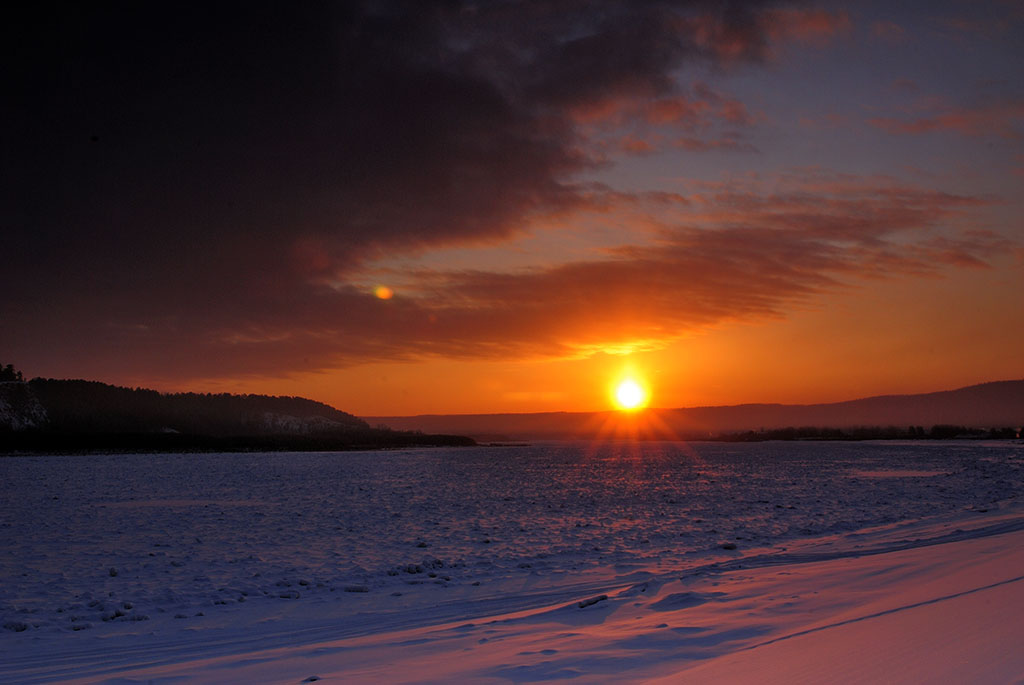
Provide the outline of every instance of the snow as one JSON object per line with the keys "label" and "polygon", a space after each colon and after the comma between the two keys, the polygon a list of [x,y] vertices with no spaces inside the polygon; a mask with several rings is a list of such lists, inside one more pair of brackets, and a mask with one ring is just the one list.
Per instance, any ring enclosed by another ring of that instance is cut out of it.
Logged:
{"label": "snow", "polygon": [[1024,623],[1013,609],[1024,606],[1024,446],[1008,442],[610,444],[552,443],[531,446],[340,453],[118,455],[0,458],[0,682],[301,682],[313,675],[325,682],[532,682],[552,680],[702,682],[1017,681],[1024,677]]}
{"label": "snow", "polygon": [[320,416],[313,416],[299,417],[291,415],[271,412],[263,412],[261,416],[261,426],[270,433],[292,435],[307,435],[325,432],[353,430],[353,426]]}
{"label": "snow", "polygon": [[45,409],[32,392],[28,384],[20,381],[0,381],[0,430],[20,431],[42,426],[48,421],[48,415]]}

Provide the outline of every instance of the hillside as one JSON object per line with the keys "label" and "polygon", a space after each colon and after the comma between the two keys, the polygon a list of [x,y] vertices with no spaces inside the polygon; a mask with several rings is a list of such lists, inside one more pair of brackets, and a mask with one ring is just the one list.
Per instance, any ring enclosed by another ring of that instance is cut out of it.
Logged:
{"label": "hillside", "polygon": [[662,438],[684,437],[689,439],[750,431],[773,431],[789,427],[808,427],[846,429],[861,427],[932,427],[938,425],[964,426],[970,428],[1021,427],[1024,422],[1024,379],[986,383],[953,390],[923,394],[879,396],[835,403],[803,405],[761,404],[670,409],[651,409],[635,414],[612,412],[561,412],[521,414],[429,415],[405,417],[364,417],[374,425],[384,424],[395,429],[455,432],[484,440],[551,439],[589,438],[604,434]]}
{"label": "hillside", "polygon": [[152,450],[323,450],[431,445],[466,445],[474,442],[461,436],[435,435],[374,428],[359,418],[325,404],[300,397],[185,393],[163,393],[141,388],[126,388],[93,381],[38,379],[0,382],[0,452],[29,451]]}
{"label": "hillside", "polygon": [[26,384],[48,413],[50,430],[72,432],[171,432],[222,436],[284,434],[303,434],[367,430],[371,427],[360,419],[322,403],[298,397],[283,397],[248,395],[182,393],[166,394],[142,388],[130,389],[93,381],[41,379],[36,378]]}
{"label": "hillside", "polygon": [[908,425],[932,426],[938,424],[959,425],[978,428],[990,428],[996,426],[1020,426],[1024,420],[1024,379],[985,383],[953,390],[911,395],[886,395],[828,404],[798,405],[756,404],[727,407],[706,407],[677,410],[684,425],[692,425],[709,430],[751,430],[792,426],[825,426],[836,427]]}

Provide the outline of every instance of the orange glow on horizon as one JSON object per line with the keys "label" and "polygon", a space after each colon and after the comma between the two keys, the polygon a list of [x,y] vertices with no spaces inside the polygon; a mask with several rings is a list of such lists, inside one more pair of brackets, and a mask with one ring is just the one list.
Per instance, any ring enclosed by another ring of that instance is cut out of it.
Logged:
{"label": "orange glow on horizon", "polygon": [[394,291],[387,286],[379,285],[374,290],[374,295],[379,299],[383,300],[387,300],[391,299],[394,295]]}
{"label": "orange glow on horizon", "polygon": [[[596,348],[588,354],[564,359],[451,359],[432,357],[403,361],[381,361],[334,368],[312,369],[286,376],[164,379],[99,371],[89,372],[95,379],[120,385],[150,387],[166,392],[227,392],[303,396],[363,417],[411,416],[421,414],[572,412],[610,412],[621,430],[649,419],[652,407],[663,409],[755,403],[807,404],[842,401],[887,394],[910,394],[948,390],[988,381],[1024,378],[1024,358],[1019,353],[1019,335],[978,336],[976,332],[991,329],[995,320],[1008,331],[1024,331],[1024,308],[999,305],[976,306],[983,293],[1005,286],[1005,277],[996,271],[977,270],[955,279],[903,283],[897,290],[882,281],[833,295],[827,307],[806,307],[775,320],[724,325],[665,344],[663,348],[638,350],[627,355],[609,354]],[[614,393],[619,383],[630,377],[648,391],[648,410],[619,412]],[[71,367],[67,371],[26,368],[32,374],[72,377],[86,373]],[[948,311],[957,311],[963,326],[948,328]],[[903,331],[893,339],[878,338],[876,330]]]}

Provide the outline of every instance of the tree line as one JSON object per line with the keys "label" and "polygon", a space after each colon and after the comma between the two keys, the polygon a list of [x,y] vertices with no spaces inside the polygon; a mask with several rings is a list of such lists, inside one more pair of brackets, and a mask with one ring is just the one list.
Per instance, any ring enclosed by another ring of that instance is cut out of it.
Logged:
{"label": "tree line", "polygon": [[214,436],[271,434],[277,432],[291,432],[266,421],[266,415],[290,416],[300,419],[318,418],[327,432],[349,432],[355,430],[369,430],[369,425],[356,417],[319,402],[298,397],[277,397],[261,395],[182,393],[169,394],[143,388],[127,388],[87,380],[62,380],[35,378],[27,383],[49,415],[49,430],[67,432],[174,432]]}
{"label": "tree line", "polygon": [[23,382],[24,380],[22,372],[18,370],[11,364],[4,365],[0,364],[0,382]]}
{"label": "tree line", "polygon": [[922,426],[897,427],[893,426],[871,426],[847,428],[796,427],[727,433],[720,435],[716,439],[735,442],[774,440],[891,440],[912,439],[916,440],[931,439],[1012,439],[1021,437],[1018,428],[1013,427],[977,428],[957,425],[939,424],[927,429]]}
{"label": "tree line", "polygon": [[95,381],[34,378],[25,382],[22,374],[9,364],[0,368],[0,380],[24,383],[25,391],[17,402],[39,404],[46,412],[46,422],[24,430],[3,429],[0,452],[83,452],[99,450],[144,451],[328,450],[436,445],[455,446],[476,444],[466,437],[394,431],[382,426],[372,428],[364,420],[320,402],[300,397],[198,393],[162,393],[151,389],[120,387]]}

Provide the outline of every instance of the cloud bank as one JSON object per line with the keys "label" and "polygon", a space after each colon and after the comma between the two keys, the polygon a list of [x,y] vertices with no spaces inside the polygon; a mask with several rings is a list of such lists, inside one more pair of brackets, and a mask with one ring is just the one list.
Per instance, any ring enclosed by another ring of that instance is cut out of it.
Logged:
{"label": "cloud bank", "polygon": [[[627,2],[565,0],[548,2],[440,3],[401,2],[265,4],[189,8],[167,5],[71,8],[66,12],[16,17],[6,29],[17,58],[4,78],[11,101],[2,200],[9,226],[1,271],[5,349],[25,366],[59,358],[84,372],[174,378],[277,374],[420,356],[572,355],[623,343],[660,344],[700,327],[736,319],[782,315],[788,306],[860,277],[934,272],[936,263],[978,266],[1003,245],[995,236],[950,229],[985,198],[946,195],[879,179],[800,178],[781,190],[709,188],[672,197],[620,192],[585,180],[623,151],[640,155],[664,144],[699,154],[708,150],[756,151],[739,132],[757,119],[741,101],[701,83],[681,84],[677,72],[691,63],[726,69],[758,69],[785,42],[821,43],[849,29],[846,15],[760,2]],[[610,214],[642,213],[659,234],[655,243],[624,233],[620,247],[598,258],[527,271],[435,271],[409,275],[412,288],[384,302],[359,285],[359,274],[396,255],[421,253],[442,247],[501,244],[546,221],[565,223],[598,207]]]}

